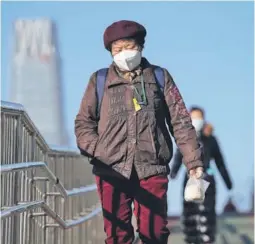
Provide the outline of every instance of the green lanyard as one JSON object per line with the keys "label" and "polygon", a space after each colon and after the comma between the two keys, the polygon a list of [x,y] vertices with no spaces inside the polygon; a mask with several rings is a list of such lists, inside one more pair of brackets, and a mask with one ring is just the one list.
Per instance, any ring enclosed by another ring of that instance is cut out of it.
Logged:
{"label": "green lanyard", "polygon": [[147,105],[147,99],[145,91],[145,87],[144,78],[142,74],[141,76],[141,80],[142,94],[140,95],[136,87],[133,85],[134,90],[136,94],[139,98],[140,102],[139,100],[138,103],[140,105]]}

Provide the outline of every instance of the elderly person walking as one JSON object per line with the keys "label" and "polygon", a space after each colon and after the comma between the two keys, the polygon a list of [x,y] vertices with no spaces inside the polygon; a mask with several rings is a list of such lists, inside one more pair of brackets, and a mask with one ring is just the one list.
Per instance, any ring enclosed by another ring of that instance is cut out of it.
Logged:
{"label": "elderly person walking", "polygon": [[137,219],[138,232],[142,243],[151,244],[166,244],[169,234],[167,227],[167,197],[169,165],[173,153],[172,142],[166,124],[173,135],[182,154],[188,173],[200,178],[203,172],[203,164],[201,158],[201,151],[191,119],[183,100],[177,87],[167,70],[151,64],[142,56],[146,33],[146,29],[140,24],[133,21],[120,21],[112,24],[104,32],[104,46],[111,54],[113,61],[108,69],[102,69],[92,74],[81,102],[80,108],[75,121],[75,132],[77,139],[77,144],[83,155],[90,157],[96,179],[99,194],[103,210],[105,232],[107,236],[105,243],[110,244],[131,244],[134,239],[134,231],[131,223],[132,211],[132,206],[134,202],[134,212]]}

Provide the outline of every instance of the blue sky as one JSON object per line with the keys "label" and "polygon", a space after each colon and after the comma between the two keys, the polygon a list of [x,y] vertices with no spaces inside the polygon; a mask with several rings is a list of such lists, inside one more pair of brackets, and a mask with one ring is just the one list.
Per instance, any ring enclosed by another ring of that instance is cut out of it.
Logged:
{"label": "blue sky", "polygon": [[[254,133],[253,70],[254,63],[253,58],[253,2],[248,2],[2,2],[2,99],[8,100],[8,89],[12,40],[13,34],[12,23],[17,18],[25,18],[48,17],[55,21],[58,31],[59,47],[63,64],[62,69],[65,103],[66,126],[68,130],[72,144],[75,145],[73,130],[74,118],[77,112],[81,98],[91,73],[111,63],[111,57],[103,46],[103,33],[106,27],[114,21],[122,19],[134,20],[140,22],[147,28],[148,34],[146,41],[144,53],[151,63],[159,65],[168,69],[174,78],[182,94],[187,105],[198,104],[205,108],[207,120],[215,126],[215,134],[218,138],[234,183],[233,193],[240,209],[245,211],[249,206],[249,191],[252,184],[254,155],[253,137]],[[177,180],[169,183],[169,213],[181,213],[181,189],[184,167]],[[223,205],[229,195],[221,178],[217,172],[218,192],[217,208],[219,212]]]}

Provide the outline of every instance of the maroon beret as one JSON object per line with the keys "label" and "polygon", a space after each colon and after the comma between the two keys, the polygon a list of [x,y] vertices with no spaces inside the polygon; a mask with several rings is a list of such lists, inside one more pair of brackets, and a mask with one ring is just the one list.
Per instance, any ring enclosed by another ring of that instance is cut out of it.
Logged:
{"label": "maroon beret", "polygon": [[145,40],[144,40],[146,35],[146,31],[145,27],[138,23],[133,21],[121,20],[123,21],[114,22],[111,26],[107,27],[104,33],[104,45],[107,50],[110,50],[111,44],[115,41],[120,39],[129,38],[133,38],[141,45],[143,45]]}

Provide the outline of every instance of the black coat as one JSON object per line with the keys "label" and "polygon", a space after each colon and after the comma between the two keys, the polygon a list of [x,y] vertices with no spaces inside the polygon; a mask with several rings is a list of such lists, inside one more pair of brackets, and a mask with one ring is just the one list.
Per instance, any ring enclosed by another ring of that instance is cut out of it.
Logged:
{"label": "black coat", "polygon": [[[232,189],[232,183],[227,170],[225,164],[219,145],[216,139],[213,135],[209,136],[205,136],[203,134],[200,138],[200,140],[203,146],[204,156],[204,161],[203,159],[205,171],[209,169],[211,160],[214,160],[217,167],[228,189]],[[175,154],[171,169],[171,173],[170,174],[171,178],[175,178],[182,164],[182,156],[179,150],[177,150]]]}
{"label": "black coat", "polygon": [[[200,204],[189,202],[183,201],[183,212],[182,221],[184,228],[185,239],[186,243],[192,243],[201,244],[215,241],[216,227],[215,199],[216,191],[215,180],[213,175],[209,174],[210,163],[213,158],[221,175],[228,189],[232,189],[232,183],[225,165],[224,161],[218,142],[214,136],[206,136],[202,135],[200,138],[200,141],[203,146],[204,154],[204,166],[205,170],[204,179],[211,183],[210,184],[206,192],[204,204]],[[182,164],[182,156],[179,150],[177,150],[175,155],[174,160],[170,174],[171,178],[175,178]],[[186,173],[183,186],[183,192],[188,179],[188,178]]]}

